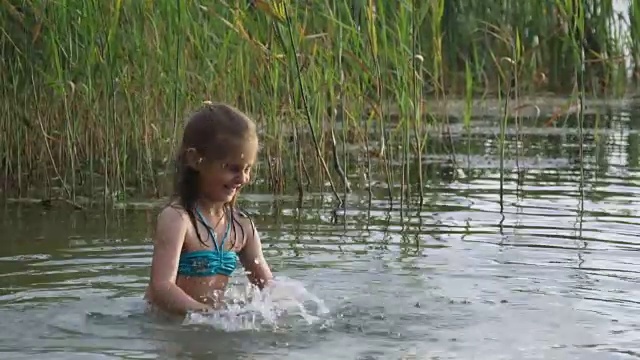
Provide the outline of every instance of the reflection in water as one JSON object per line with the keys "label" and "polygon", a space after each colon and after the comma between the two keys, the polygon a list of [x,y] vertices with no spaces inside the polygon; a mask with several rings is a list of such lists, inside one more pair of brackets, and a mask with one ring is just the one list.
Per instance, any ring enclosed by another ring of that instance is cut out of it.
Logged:
{"label": "reflection in water", "polygon": [[150,234],[156,210],[118,210],[108,214],[106,225],[103,212],[44,211],[36,206],[7,205],[0,220],[4,240],[0,249],[0,348],[3,360],[45,356],[49,359],[207,359],[218,358],[249,359],[542,359],[618,359],[639,357],[640,278],[638,205],[634,198],[640,193],[638,150],[639,118],[633,108],[606,119],[587,119],[582,180],[576,130],[523,128],[518,142],[520,158],[515,159],[516,133],[509,134],[501,204],[496,122],[478,120],[469,138],[462,129],[452,132],[460,172],[455,176],[437,176],[441,170],[448,173],[451,167],[448,154],[431,154],[424,159],[430,175],[424,189],[426,200],[421,208],[413,202],[391,208],[384,188],[375,188],[370,202],[366,191],[348,196],[346,209],[335,213],[330,195],[308,195],[298,209],[296,196],[245,195],[244,205],[255,217],[265,243],[265,253],[281,283],[263,297],[249,291],[243,273],[237,272],[228,298],[236,300],[223,312],[183,319],[167,318],[147,312],[142,298],[148,275],[151,251]]}

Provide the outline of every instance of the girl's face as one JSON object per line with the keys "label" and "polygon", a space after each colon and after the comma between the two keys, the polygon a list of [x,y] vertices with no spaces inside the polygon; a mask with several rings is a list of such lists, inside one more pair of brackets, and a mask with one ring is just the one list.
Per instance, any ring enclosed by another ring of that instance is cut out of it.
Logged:
{"label": "girl's face", "polygon": [[231,201],[239,190],[250,181],[250,173],[255,161],[256,155],[255,148],[244,147],[233,155],[223,160],[210,160],[204,159],[199,163],[200,185],[200,193],[211,202],[221,202],[225,203]]}

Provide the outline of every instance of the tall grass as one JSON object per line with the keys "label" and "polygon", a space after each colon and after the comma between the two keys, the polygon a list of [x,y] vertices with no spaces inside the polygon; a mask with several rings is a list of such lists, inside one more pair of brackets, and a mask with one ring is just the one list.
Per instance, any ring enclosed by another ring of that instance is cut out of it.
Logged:
{"label": "tall grass", "polygon": [[[429,140],[437,136],[449,118],[435,117],[427,99],[443,102],[460,97],[466,102],[465,125],[469,128],[473,114],[472,98],[518,95],[548,92],[571,94],[584,62],[584,92],[594,95],[617,95],[627,88],[623,50],[630,47],[634,65],[638,60],[638,1],[630,4],[630,35],[612,31],[616,18],[610,1],[552,1],[398,0],[253,1],[187,2],[175,0],[57,1],[4,0],[0,2],[0,94],[0,163],[6,191],[24,196],[34,189],[44,189],[48,196],[102,195],[107,199],[135,194],[158,195],[166,193],[166,171],[170,171],[176,139],[180,136],[181,120],[204,100],[227,101],[249,112],[259,124],[263,141],[263,165],[257,169],[256,181],[277,193],[295,189],[300,193],[320,188],[332,190],[338,199],[351,189],[351,182],[365,179],[361,185],[371,187],[374,180],[388,183],[388,197],[412,195],[412,182],[421,192],[424,173],[420,164]],[[584,18],[581,32],[571,25],[578,13]],[[405,163],[399,174],[393,170],[393,162]],[[585,60],[575,56],[577,47],[584,52]],[[504,58],[512,59],[506,71]]]}

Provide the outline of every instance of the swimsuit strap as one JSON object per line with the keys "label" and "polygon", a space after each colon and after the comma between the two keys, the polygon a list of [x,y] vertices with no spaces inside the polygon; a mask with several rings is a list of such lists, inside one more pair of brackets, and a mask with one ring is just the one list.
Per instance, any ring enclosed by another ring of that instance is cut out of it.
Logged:
{"label": "swimsuit strap", "polygon": [[228,238],[231,227],[231,221],[227,220],[227,226],[224,235],[219,246],[217,242],[217,237],[215,233],[214,229],[210,224],[208,220],[203,216],[199,208],[200,207],[196,207],[196,211],[201,221],[206,228],[210,236],[212,237],[212,241],[216,250],[220,252],[224,251],[224,244],[226,239]]}

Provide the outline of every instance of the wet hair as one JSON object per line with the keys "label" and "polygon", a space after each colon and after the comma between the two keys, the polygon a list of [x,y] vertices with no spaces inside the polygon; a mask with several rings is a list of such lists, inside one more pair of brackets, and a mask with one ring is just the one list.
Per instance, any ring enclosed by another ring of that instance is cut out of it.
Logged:
{"label": "wet hair", "polygon": [[[186,212],[196,232],[196,236],[202,244],[206,245],[199,233],[195,213],[196,203],[199,197],[199,181],[200,177],[198,171],[188,164],[187,151],[192,148],[208,161],[225,159],[241,149],[243,145],[252,144],[258,149],[258,139],[255,123],[246,115],[239,110],[229,105],[220,103],[205,102],[203,106],[189,118],[184,128],[182,140],[177,152],[174,185],[174,199]],[[254,223],[246,212],[238,208],[236,202],[239,191],[238,189],[231,201],[225,204],[224,208],[225,214],[230,220],[236,236],[237,236],[236,225],[240,227],[244,239],[244,230],[238,220],[237,215],[249,218],[253,231],[255,231]],[[235,238],[231,246],[234,247],[236,243]]]}

